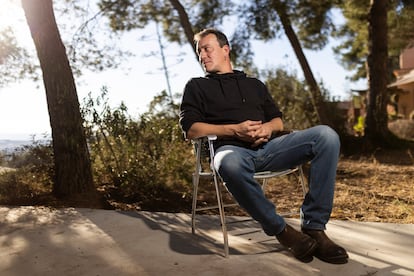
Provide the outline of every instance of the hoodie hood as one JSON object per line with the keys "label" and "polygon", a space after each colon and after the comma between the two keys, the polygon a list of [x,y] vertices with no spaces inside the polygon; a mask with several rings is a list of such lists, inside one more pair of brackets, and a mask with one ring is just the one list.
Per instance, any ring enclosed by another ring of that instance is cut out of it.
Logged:
{"label": "hoodie hood", "polygon": [[244,79],[246,78],[246,74],[242,71],[237,70],[233,70],[233,72],[231,73],[218,74],[216,73],[210,73],[206,74],[207,79],[208,78],[217,79],[225,79],[229,78],[238,79]]}

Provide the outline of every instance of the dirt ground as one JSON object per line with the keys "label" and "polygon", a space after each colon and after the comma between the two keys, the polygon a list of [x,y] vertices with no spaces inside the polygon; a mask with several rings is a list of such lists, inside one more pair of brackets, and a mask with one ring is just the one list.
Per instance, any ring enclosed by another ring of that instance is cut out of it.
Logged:
{"label": "dirt ground", "polygon": [[340,219],[348,219],[360,221],[369,221],[403,223],[414,223],[414,160],[412,151],[402,152],[397,151],[393,152],[378,152],[378,154],[368,157],[356,159],[342,159],[338,166],[337,179],[337,186],[335,200],[335,205],[332,217]]}
{"label": "dirt ground", "polygon": [[[382,152],[380,151],[370,157],[364,156],[341,157],[338,165],[334,207],[331,218],[345,220],[379,222],[408,223],[414,223],[414,159],[411,152],[391,151]],[[269,198],[276,204],[278,212],[283,214],[290,213],[297,213],[303,199],[303,194],[295,176],[280,177],[269,182],[265,190]],[[190,212],[191,196],[181,198],[174,194],[164,192],[149,198],[142,196],[138,203],[125,203],[115,197],[110,201],[111,206],[118,209],[135,209],[153,211]],[[215,195],[210,182],[200,186],[199,198],[202,205],[215,204]],[[228,208],[227,213],[234,215],[247,215],[239,208]],[[231,196],[224,197],[228,202],[232,202]],[[308,169],[305,167],[305,176]]]}
{"label": "dirt ground", "polygon": [[[338,165],[334,207],[331,217],[334,219],[360,221],[403,223],[414,223],[414,159],[412,150],[404,151],[391,151],[379,151],[371,156],[355,156],[341,157]],[[303,198],[301,187],[294,176],[289,176],[270,181],[266,188],[266,194],[276,204],[278,212],[284,214],[292,212],[297,213]],[[121,209],[159,210],[164,211],[169,210],[189,212],[191,204],[191,197],[179,198],[172,196],[170,201],[165,194],[160,196],[172,204],[165,203],[157,206],[143,200],[141,205],[112,201],[111,205]],[[214,204],[215,199],[210,182],[200,186],[199,198],[202,205]],[[227,213],[237,215],[246,215],[240,208],[229,208]],[[231,201],[231,197],[226,197],[227,201]],[[308,170],[305,166],[305,176]],[[168,209],[161,209],[163,205]],[[158,202],[153,200],[149,202]]]}
{"label": "dirt ground", "polygon": [[[359,221],[400,223],[414,223],[414,160],[410,152],[405,153],[388,151],[387,153],[379,153],[370,157],[342,157],[338,165],[336,186],[333,211],[331,217],[332,219]],[[281,179],[269,183],[266,192],[271,199],[277,206],[278,212],[282,213],[297,212],[302,200],[302,194],[300,185],[296,183],[296,179],[289,178]],[[236,209],[231,211],[235,214],[244,214]]]}
{"label": "dirt ground", "polygon": [[[333,219],[359,221],[405,223],[414,223],[414,159],[412,150],[402,151],[391,151],[378,151],[371,156],[361,156],[355,155],[346,157],[342,156],[338,165],[336,187],[333,212],[331,216]],[[172,212],[190,212],[191,204],[191,193],[184,194],[170,190],[160,191],[155,191],[149,196],[147,192],[138,195],[133,199],[126,199],[121,196],[117,196],[116,191],[103,188],[95,199],[88,197],[66,201],[57,200],[49,194],[30,199],[16,200],[6,205],[40,205],[54,207],[85,207],[107,209],[155,211]],[[301,188],[294,176],[273,179],[267,186],[266,194],[276,205],[279,213],[293,212],[297,213],[302,201],[302,193]],[[209,182],[201,186],[199,197],[201,205],[214,203],[215,196]],[[239,215],[246,215],[240,208],[228,209],[228,214]],[[308,170],[305,166],[305,175]],[[207,186],[207,190],[202,188]]]}

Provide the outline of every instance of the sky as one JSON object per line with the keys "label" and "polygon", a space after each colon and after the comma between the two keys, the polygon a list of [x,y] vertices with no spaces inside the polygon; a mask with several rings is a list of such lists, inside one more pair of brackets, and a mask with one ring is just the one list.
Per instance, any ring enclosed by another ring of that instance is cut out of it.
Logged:
{"label": "sky", "polygon": [[[162,66],[161,58],[153,57],[143,57],[144,54],[159,50],[159,46],[156,40],[139,41],[137,37],[150,33],[156,35],[155,25],[142,30],[130,33],[119,43],[137,54],[122,65],[122,69],[110,70],[99,73],[87,72],[76,78],[78,96],[80,104],[89,92],[95,97],[99,95],[102,86],[108,86],[110,105],[114,108],[122,102],[128,107],[129,114],[134,117],[147,111],[148,105],[154,96],[167,88],[164,72],[160,70]],[[37,83],[27,80],[23,80],[18,83],[11,84],[6,87],[0,88],[0,139],[30,139],[34,136],[39,139],[51,133],[45,93],[42,82]],[[350,83],[346,78],[352,74],[344,70],[338,62],[332,51],[332,43],[320,51],[304,51],[316,79],[323,82],[332,95],[343,100],[349,99],[349,89],[362,89],[367,84],[363,82],[357,83]],[[186,83],[190,78],[204,75],[204,74],[189,45],[180,46],[172,44],[166,45],[167,65],[175,64],[169,67],[170,81],[172,93],[182,93]],[[303,75],[298,62],[287,39],[279,39],[266,43],[253,41],[254,62],[259,69],[281,66],[291,72],[295,71],[299,79],[303,79]],[[22,23],[18,30],[18,34],[29,47],[33,46],[28,27]],[[0,25],[19,16],[23,16],[21,11],[11,12],[5,12],[3,8],[0,12]],[[185,52],[182,63],[176,64],[176,54],[180,52]]]}

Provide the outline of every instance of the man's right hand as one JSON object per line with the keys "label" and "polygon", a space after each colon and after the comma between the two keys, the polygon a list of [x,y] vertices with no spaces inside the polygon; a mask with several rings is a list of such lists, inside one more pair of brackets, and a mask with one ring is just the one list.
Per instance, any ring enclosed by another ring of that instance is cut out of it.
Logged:
{"label": "man's right hand", "polygon": [[248,120],[241,123],[237,124],[234,131],[237,138],[243,141],[250,142],[253,144],[260,137],[257,137],[257,132],[262,126],[262,121],[254,121]]}

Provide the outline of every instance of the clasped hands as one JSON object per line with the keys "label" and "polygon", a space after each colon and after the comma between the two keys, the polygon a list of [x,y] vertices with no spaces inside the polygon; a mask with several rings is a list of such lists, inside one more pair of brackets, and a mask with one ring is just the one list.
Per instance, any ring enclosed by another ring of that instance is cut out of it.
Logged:
{"label": "clasped hands", "polygon": [[268,123],[262,123],[262,121],[254,121],[248,120],[241,123],[237,124],[235,131],[236,137],[241,140],[246,142],[250,142],[252,147],[256,147],[263,143],[268,142],[272,134],[273,130],[272,125]]}

